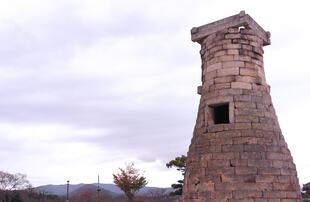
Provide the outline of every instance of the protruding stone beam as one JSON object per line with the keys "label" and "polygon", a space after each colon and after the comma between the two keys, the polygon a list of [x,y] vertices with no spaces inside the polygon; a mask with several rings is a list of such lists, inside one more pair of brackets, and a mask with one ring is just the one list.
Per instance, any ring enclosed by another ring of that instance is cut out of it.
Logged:
{"label": "protruding stone beam", "polygon": [[216,21],[199,27],[196,27],[192,28],[191,33],[191,38],[193,42],[197,42],[200,43],[202,39],[210,35],[219,31],[233,27],[242,27],[240,26],[248,27],[255,31],[258,36],[263,39],[264,45],[270,45],[270,32],[266,32],[263,28],[250,17],[250,15],[246,14],[245,11],[241,11],[239,14],[228,17],[221,20]]}

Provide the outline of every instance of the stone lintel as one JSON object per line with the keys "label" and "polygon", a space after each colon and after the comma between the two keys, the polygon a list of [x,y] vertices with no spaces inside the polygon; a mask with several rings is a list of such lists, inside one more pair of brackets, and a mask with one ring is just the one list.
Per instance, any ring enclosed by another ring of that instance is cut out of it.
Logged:
{"label": "stone lintel", "polygon": [[262,45],[270,45],[270,32],[267,32],[256,22],[254,20],[251,16],[247,14],[243,11],[239,12],[241,13],[219,20],[202,26],[192,28],[191,33],[191,38],[193,42],[196,42],[201,43],[202,39],[214,33],[233,27],[239,27],[241,26],[248,27],[256,32],[257,36],[258,36],[263,39],[264,44]]}

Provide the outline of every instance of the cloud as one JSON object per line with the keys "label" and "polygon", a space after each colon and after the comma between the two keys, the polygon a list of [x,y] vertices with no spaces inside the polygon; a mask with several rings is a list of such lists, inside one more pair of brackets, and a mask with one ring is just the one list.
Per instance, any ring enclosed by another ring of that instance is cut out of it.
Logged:
{"label": "cloud", "polygon": [[[178,141],[185,136],[191,137],[192,126],[186,125],[188,121],[193,122],[196,113],[191,110],[189,103],[194,107],[198,97],[191,99],[187,97],[196,87],[186,85],[200,75],[191,66],[196,59],[193,53],[186,48],[188,43],[184,43],[184,36],[188,41],[188,36],[181,35],[176,31],[181,29],[180,24],[165,24],[138,8],[120,11],[112,18],[105,18],[101,15],[94,18],[85,18],[77,7],[55,3],[45,12],[28,14],[23,21],[15,17],[2,21],[0,38],[2,43],[0,51],[2,56],[0,61],[1,81],[0,119],[5,136],[1,138],[2,146],[8,144],[12,146],[1,147],[4,168],[17,172],[26,172],[35,184],[41,183],[45,175],[78,178],[84,170],[92,170],[98,173],[98,165],[105,167],[118,166],[125,160],[136,160],[147,163],[161,162],[161,164],[187,148],[187,141]],[[13,157],[15,161],[9,160],[6,156]],[[182,149],[174,149],[176,144]],[[49,166],[42,171],[44,164]],[[74,173],[70,170],[79,167]]]}
{"label": "cloud", "polygon": [[[298,38],[291,38],[291,32],[306,27],[307,21],[303,21],[303,25],[294,24],[304,14],[290,16],[290,21],[280,23],[286,28],[280,31],[279,20],[286,16],[288,12],[281,12],[275,18],[273,8],[254,8],[252,4],[239,1],[219,12],[218,8],[223,2],[200,1],[195,3],[183,1],[157,1],[155,5],[145,1],[101,1],[94,0],[86,1],[62,1],[22,1],[14,0],[2,4],[0,11],[0,86],[0,133],[0,153],[3,168],[26,173],[37,184],[61,181],[66,176],[87,181],[92,176],[84,170],[95,173],[104,167],[107,180],[113,170],[122,165],[124,161],[137,161],[143,168],[152,170],[159,175],[165,167],[164,162],[177,156],[186,153],[195,122],[199,96],[196,93],[196,88],[200,83],[200,66],[199,45],[190,42],[190,28],[210,22],[236,13],[240,11],[239,5],[244,5],[246,9],[261,24],[269,28],[274,35],[272,49],[268,47],[265,56],[265,66],[268,82],[271,83],[273,95],[283,117],[285,93],[291,83],[296,83],[296,79],[288,80],[293,75],[303,81],[309,74],[306,64],[307,51],[302,51],[300,44],[308,44],[309,40],[301,41],[309,31],[298,32]],[[301,100],[308,100],[303,95],[310,83],[306,82],[288,89]],[[290,47],[298,51],[297,55],[289,51]],[[60,176],[52,179],[44,176]],[[153,176],[154,183],[161,184]],[[290,123],[289,119],[285,119],[283,123]],[[300,8],[299,4],[293,8]],[[294,103],[291,97],[290,103]]]}

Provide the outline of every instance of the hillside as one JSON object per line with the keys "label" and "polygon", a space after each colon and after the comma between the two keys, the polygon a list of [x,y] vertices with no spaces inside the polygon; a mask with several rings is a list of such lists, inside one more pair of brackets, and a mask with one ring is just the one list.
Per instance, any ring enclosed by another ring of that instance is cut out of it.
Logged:
{"label": "hillside", "polygon": [[[39,192],[43,192],[60,196],[66,196],[67,186],[66,184],[57,185],[53,185],[49,184],[51,185],[43,185],[35,188]],[[86,189],[97,189],[97,185],[96,183],[90,184],[85,184],[81,183],[83,184],[70,184],[69,189],[69,194],[71,195],[76,194],[76,193]],[[116,185],[112,184],[99,184],[100,189],[107,193],[108,195],[115,196],[122,195],[123,193]],[[171,188],[167,188],[149,187],[143,187],[138,193],[138,195],[143,195],[150,192],[155,190],[159,190],[163,189],[167,192],[171,192],[172,190]]]}

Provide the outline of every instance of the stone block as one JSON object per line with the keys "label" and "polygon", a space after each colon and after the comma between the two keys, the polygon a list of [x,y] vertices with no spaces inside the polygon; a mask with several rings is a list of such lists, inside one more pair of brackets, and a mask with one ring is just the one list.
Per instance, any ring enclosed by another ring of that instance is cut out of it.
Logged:
{"label": "stone block", "polygon": [[227,76],[235,75],[239,75],[239,67],[231,67],[233,68],[218,69],[217,71],[217,75],[218,77]]}
{"label": "stone block", "polygon": [[221,152],[221,146],[219,145],[209,145],[209,146],[205,148],[206,153],[207,152],[212,152],[210,153],[215,152]]}
{"label": "stone block", "polygon": [[251,198],[247,198],[243,199],[229,199],[229,202],[255,202],[257,201],[253,201],[255,200]]}
{"label": "stone block", "polygon": [[289,199],[283,198],[282,200],[281,198],[281,202],[300,202],[300,200],[293,199]]}
{"label": "stone block", "polygon": [[252,198],[259,198],[263,196],[263,195],[262,191],[258,191],[252,190],[254,191],[250,191],[242,190],[244,191],[235,190],[237,191],[233,191],[233,198],[236,199]]}
{"label": "stone block", "polygon": [[277,176],[278,178],[278,182],[281,183],[292,183],[291,176],[283,175],[279,176]]}
{"label": "stone block", "polygon": [[204,81],[203,84],[204,87],[211,87],[209,86],[214,85],[214,79],[211,79]]}
{"label": "stone block", "polygon": [[248,56],[252,58],[256,57],[255,56],[254,52],[250,50],[242,49],[240,49],[239,54],[244,56]]}
{"label": "stone block", "polygon": [[232,191],[219,191],[217,192],[212,192],[211,195],[212,201],[217,202],[227,202],[227,199],[232,198]]}
{"label": "stone block", "polygon": [[[252,123],[252,128],[255,129],[262,129],[268,131],[274,131],[274,126],[269,124],[257,123]],[[260,113],[258,112],[257,114],[261,116],[262,116],[263,113],[262,112]]]}
{"label": "stone block", "polygon": [[239,159],[240,157],[239,153],[235,152],[224,152],[222,153],[216,153],[212,154],[212,158],[215,159],[229,160],[234,159]]}
{"label": "stone block", "polygon": [[259,122],[259,120],[257,116],[247,115],[237,115],[239,116],[235,116],[235,122],[240,123],[248,123],[255,122]]}
{"label": "stone block", "polygon": [[[253,69],[254,71],[256,68],[256,64],[251,62],[245,62],[245,68],[249,69]],[[247,57],[248,57],[248,56],[247,55]],[[251,58],[251,60],[252,60],[252,59]]]}
{"label": "stone block", "polygon": [[272,199],[277,198],[281,198],[285,197],[285,194],[282,192],[268,191],[263,191],[263,196],[266,198],[270,198]]}
{"label": "stone block", "polygon": [[226,144],[231,145],[232,143],[232,139],[222,138],[214,138],[216,139],[211,139],[210,142],[211,145],[216,145],[214,144],[221,145],[228,145]]}
{"label": "stone block", "polygon": [[223,56],[227,54],[226,50],[221,50],[219,51],[218,51],[214,53],[214,57]]}
{"label": "stone block", "polygon": [[257,175],[256,178],[256,182],[260,183],[261,182],[269,183],[276,182],[278,181],[277,176],[271,175]]}
{"label": "stone block", "polygon": [[238,130],[239,129],[250,129],[251,127],[251,123],[235,123],[234,125],[236,126],[234,128]]}
{"label": "stone block", "polygon": [[240,33],[237,33],[233,34],[226,34],[225,37],[227,39],[240,39],[241,38],[241,34]]}
{"label": "stone block", "polygon": [[[244,144],[244,148],[245,146],[250,147],[248,146],[253,145],[257,144],[257,138],[255,137],[237,137],[233,139],[233,144]],[[249,150],[249,148],[246,149]]]}
{"label": "stone block", "polygon": [[207,129],[208,132],[213,132],[211,133],[216,132],[221,132],[226,130],[225,125],[226,124],[218,124],[212,125],[212,124],[208,126]]}
{"label": "stone block", "polygon": [[248,76],[255,77],[255,79],[258,75],[258,72],[255,70],[247,68],[240,68],[240,75],[244,76]]}
{"label": "stone block", "polygon": [[235,108],[256,108],[256,104],[251,102],[235,102],[234,105],[235,103]]}
{"label": "stone block", "polygon": [[231,84],[229,83],[221,83],[219,84],[215,84],[214,87],[215,90],[227,89],[231,88]]}
{"label": "stone block", "polygon": [[208,71],[207,73],[207,71],[203,74],[205,74],[205,79],[207,80],[216,78],[217,72],[216,70],[212,71]]}
{"label": "stone block", "polygon": [[245,167],[235,167],[235,171],[237,175],[253,175],[251,174],[256,175],[257,173],[257,168],[255,167],[251,167],[247,166]]}
{"label": "stone block", "polygon": [[223,47],[225,49],[240,49],[241,48],[241,44],[224,44]]}
{"label": "stone block", "polygon": [[261,44],[262,47],[263,41],[260,37],[253,35],[249,35],[247,36],[248,38],[251,42],[255,42],[259,44]]}
{"label": "stone block", "polygon": [[261,47],[263,45],[256,42],[252,41],[250,43],[251,46],[256,47]]}
{"label": "stone block", "polygon": [[270,161],[263,159],[248,159],[248,164],[246,165],[251,166],[255,166],[259,168],[262,167],[271,167],[272,163]]}
{"label": "stone block", "polygon": [[225,152],[242,152],[243,150],[243,145],[223,145],[222,147],[222,151]]}
{"label": "stone block", "polygon": [[231,88],[246,89],[252,90],[250,89],[252,89],[252,85],[250,83],[240,82],[232,82],[231,84]]}
{"label": "stone block", "polygon": [[237,76],[236,75],[235,80],[239,82],[254,83],[257,83],[258,80],[257,77],[247,76]]}
{"label": "stone block", "polygon": [[[263,57],[259,54],[254,52],[253,58],[258,60],[259,61],[263,61]],[[262,66],[261,65],[261,67],[262,67]]]}
{"label": "stone block", "polygon": [[233,97],[231,96],[219,96],[217,97],[206,99],[207,106],[208,105],[223,103],[233,102],[231,101],[233,101]]}
{"label": "stone block", "polygon": [[228,49],[227,52],[228,55],[239,55],[239,50],[237,49]]}
{"label": "stone block", "polygon": [[207,72],[209,72],[223,68],[222,67],[222,63],[215,63],[211,65],[208,65],[205,70]]}
{"label": "stone block", "polygon": [[259,152],[243,152],[240,154],[240,158],[243,159],[248,159],[246,160],[253,159],[258,160],[266,158],[265,157],[265,153]]}
{"label": "stone block", "polygon": [[223,64],[223,68],[227,68],[238,67],[244,67],[245,65],[243,61],[229,61],[221,63]]}
{"label": "stone block", "polygon": [[241,49],[243,49],[247,50],[252,51],[253,47],[250,45],[242,44]]}
{"label": "stone block", "polygon": [[[295,186],[293,184],[281,183],[273,183],[273,190],[289,191],[295,190]],[[283,199],[285,196],[284,194]]]}
{"label": "stone block", "polygon": [[222,40],[217,42],[217,44],[223,45],[224,46],[226,44],[231,44],[231,39],[224,39]]}
{"label": "stone block", "polygon": [[237,188],[232,184],[234,183],[229,182],[225,182],[223,183],[216,183],[215,186],[215,190],[216,190],[223,191],[221,190],[230,191],[234,190]]}
{"label": "stone block", "polygon": [[221,167],[229,167],[230,163],[230,162],[229,160],[219,159],[221,160],[215,159],[211,159],[213,160],[209,160],[208,165],[208,167],[216,168]]}
{"label": "stone block", "polygon": [[251,95],[235,95],[234,97],[234,101],[239,101],[250,102],[251,100]]}
{"label": "stone block", "polygon": [[214,53],[218,51],[223,50],[223,46],[222,45],[218,45],[216,46],[215,46],[209,49],[210,54]]}
{"label": "stone block", "polygon": [[[266,152],[266,146],[264,145],[254,144],[257,143],[258,143],[261,138],[253,137],[242,137],[245,138],[247,141],[248,145],[244,145],[244,151],[251,152]],[[263,162],[259,162],[262,163],[263,165]],[[249,138],[249,140],[246,139]],[[248,144],[251,143],[253,144]]]}
{"label": "stone block", "polygon": [[272,184],[268,183],[241,183],[243,182],[237,183],[232,183],[226,182],[228,183],[216,183],[215,186],[215,190],[233,190],[233,191],[237,190],[241,191],[245,190],[250,191],[259,191],[268,190],[272,190]]}
{"label": "stone block", "polygon": [[[248,164],[248,160],[242,159],[232,159],[230,162],[231,166],[235,167],[240,166],[247,166]],[[240,157],[240,154],[239,155]]]}
{"label": "stone block", "polygon": [[234,55],[234,58],[232,58],[236,61],[240,61],[249,62],[251,61],[251,57],[242,55]]}
{"label": "stone block", "polygon": [[299,195],[295,192],[297,191],[285,191],[285,196],[288,200],[290,198],[295,198],[295,199],[299,197]]}
{"label": "stone block", "polygon": [[273,160],[272,163],[273,167],[278,168],[289,168],[289,163],[287,161],[281,160]]}
{"label": "stone block", "polygon": [[241,132],[239,131],[233,130],[229,130],[231,131],[224,131],[215,133],[215,137],[228,139],[232,139],[234,137],[239,137],[241,136]]}
{"label": "stone block", "polygon": [[254,59],[252,59],[252,62],[255,64],[261,66],[259,67],[263,67],[263,64],[262,60]]}
{"label": "stone block", "polygon": [[212,64],[221,62],[220,57],[215,57],[213,58],[208,60],[204,60],[202,61],[203,65],[212,65]]}
{"label": "stone block", "polygon": [[224,62],[228,61],[232,61],[234,58],[234,56],[232,55],[225,55],[223,56],[217,57],[218,61]]}
{"label": "stone block", "polygon": [[281,174],[281,170],[279,168],[267,167],[261,167],[259,168],[258,169],[258,174],[261,175],[279,175]]}
{"label": "stone block", "polygon": [[232,175],[236,172],[235,171],[234,167],[227,167],[217,168],[209,167],[205,169],[205,176],[207,177],[211,177],[218,176],[220,174],[228,175]]}
{"label": "stone block", "polygon": [[232,43],[235,44],[250,44],[250,41],[243,39],[232,39]]}
{"label": "stone block", "polygon": [[280,169],[281,175],[285,175],[296,176],[297,174],[296,170],[294,169],[286,168],[282,168]]}
{"label": "stone block", "polygon": [[222,83],[229,83],[235,81],[235,76],[226,76],[222,77],[219,77],[215,78],[215,84]]}
{"label": "stone block", "polygon": [[272,152],[268,152],[267,157],[267,159],[276,160],[285,160],[285,155],[281,154],[283,153]]}
{"label": "stone block", "polygon": [[229,96],[236,95],[241,95],[242,93],[242,89],[223,89],[219,91],[219,95],[222,96],[226,96],[231,95]]}

